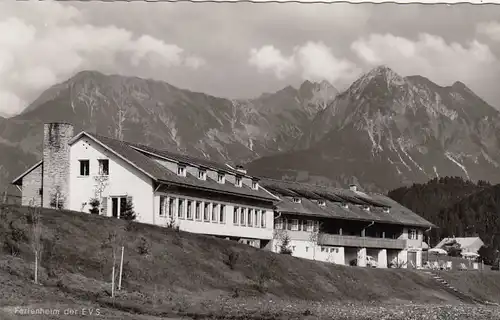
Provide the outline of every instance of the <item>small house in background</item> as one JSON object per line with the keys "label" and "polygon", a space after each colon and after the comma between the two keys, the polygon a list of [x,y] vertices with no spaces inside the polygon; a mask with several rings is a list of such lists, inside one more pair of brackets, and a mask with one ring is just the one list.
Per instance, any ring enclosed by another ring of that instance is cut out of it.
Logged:
{"label": "small house in background", "polygon": [[473,253],[477,254],[479,249],[485,244],[479,237],[452,237],[450,238],[445,238],[440,241],[436,246],[436,248],[444,248],[452,245],[456,243],[456,244],[460,245],[461,253]]}

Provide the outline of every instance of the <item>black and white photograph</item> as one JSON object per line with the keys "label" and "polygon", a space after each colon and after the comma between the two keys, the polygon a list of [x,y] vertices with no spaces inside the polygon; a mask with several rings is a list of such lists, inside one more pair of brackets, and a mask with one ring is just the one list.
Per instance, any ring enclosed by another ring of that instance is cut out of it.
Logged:
{"label": "black and white photograph", "polygon": [[305,3],[89,1],[4,1],[0,3],[0,319],[233,320],[500,320],[500,4]]}

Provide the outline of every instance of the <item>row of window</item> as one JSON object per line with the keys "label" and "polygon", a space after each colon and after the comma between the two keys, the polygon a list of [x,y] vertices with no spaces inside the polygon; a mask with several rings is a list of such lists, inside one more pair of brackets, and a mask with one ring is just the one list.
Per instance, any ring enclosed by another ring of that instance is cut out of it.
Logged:
{"label": "row of window", "polygon": [[284,229],[292,231],[307,231],[311,232],[313,231],[315,232],[319,230],[319,221],[307,220],[291,219],[287,219],[279,218],[281,219],[276,219],[275,224],[275,228],[278,229]]}
{"label": "row of window", "polygon": [[249,226],[265,228],[266,226],[266,211],[252,208],[240,207],[234,207],[233,212],[233,224],[243,226]]}
{"label": "row of window", "polygon": [[[105,175],[105,176],[109,175],[109,160],[107,159],[99,159],[98,162],[98,169],[99,167],[98,174],[101,175]],[[79,160],[80,168],[80,176],[89,176],[90,174],[90,160]]]}
{"label": "row of window", "polygon": [[[188,174],[187,173],[186,165],[182,164],[178,164],[177,167],[177,174],[184,177]],[[206,169],[200,168],[198,170],[198,179],[202,180],[206,180],[207,176],[207,172]],[[221,184],[225,184],[225,173],[221,172],[218,172],[217,177],[217,182]],[[236,175],[235,178],[235,186],[238,187],[242,187],[243,185],[242,179],[243,180],[242,176]],[[253,190],[258,190],[258,183],[256,180],[252,180],[252,186],[251,186]]]}
{"label": "row of window", "polygon": [[[183,219],[226,224],[226,205],[221,203],[200,201],[189,199],[164,196],[160,196],[160,216],[165,217]],[[252,208],[234,207],[233,210],[233,223],[236,225],[251,227],[257,227],[266,228],[266,211]]]}

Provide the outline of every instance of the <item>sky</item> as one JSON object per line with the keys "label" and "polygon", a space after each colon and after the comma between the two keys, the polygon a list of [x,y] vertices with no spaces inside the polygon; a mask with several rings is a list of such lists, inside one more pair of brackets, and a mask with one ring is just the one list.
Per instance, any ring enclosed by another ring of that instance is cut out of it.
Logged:
{"label": "sky", "polygon": [[318,81],[327,80],[340,90],[346,89],[358,76],[378,65],[386,65],[402,76],[421,75],[444,87],[460,80],[493,106],[500,108],[500,7],[491,5],[474,6],[470,5],[325,4],[250,4],[181,3],[35,2],[0,2],[0,113],[10,115],[18,113],[50,86],[66,80],[81,70],[95,70],[109,74],[118,74],[163,80],[178,87],[227,98],[252,98],[267,92],[274,92],[288,85],[298,86],[305,80]]}

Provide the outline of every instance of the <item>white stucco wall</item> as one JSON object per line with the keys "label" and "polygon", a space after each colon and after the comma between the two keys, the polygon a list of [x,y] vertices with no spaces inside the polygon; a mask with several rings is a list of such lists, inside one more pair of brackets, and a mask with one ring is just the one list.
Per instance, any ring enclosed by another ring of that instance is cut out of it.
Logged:
{"label": "white stucco wall", "polygon": [[[135,210],[138,215],[137,220],[139,222],[154,224],[153,205],[153,184],[152,179],[148,177],[142,172],[107,150],[89,138],[83,137],[77,141],[71,146],[70,153],[70,183],[69,187],[70,201],[70,210],[89,212],[90,206],[82,203],[88,203],[91,198],[95,197],[96,182],[94,177],[98,175],[99,168],[98,163],[98,159],[109,159],[109,171],[108,184],[101,195],[107,198],[107,216],[112,216],[111,196],[131,196]],[[89,176],[80,176],[80,165],[79,160],[90,160],[90,172]]]}
{"label": "white stucco wall", "polygon": [[[423,238],[423,232],[421,229],[415,228],[409,228],[405,227],[401,236],[397,239],[406,240],[406,244],[407,248],[422,248]],[[417,231],[417,239],[409,239],[409,230],[411,229],[416,229]]]}
{"label": "white stucco wall", "polygon": [[[222,236],[242,238],[270,240],[273,238],[273,224],[274,214],[272,210],[261,207],[243,205],[222,201],[218,201],[181,195],[161,193],[156,193],[154,201],[155,205],[155,218],[156,224],[166,226],[171,219],[167,216],[160,216],[160,196],[178,198],[182,198],[186,200],[190,200],[204,203],[205,202],[216,203],[225,205],[225,223],[215,222],[209,222],[203,221],[203,211],[201,214],[201,221],[196,220],[193,213],[193,220],[175,218],[175,222],[181,230],[189,232]],[[261,210],[265,210],[265,227],[257,226],[248,227],[248,226],[235,225],[233,219],[233,211],[235,206]],[[184,205],[184,211],[188,207]],[[183,217],[188,217],[185,213]]]}

